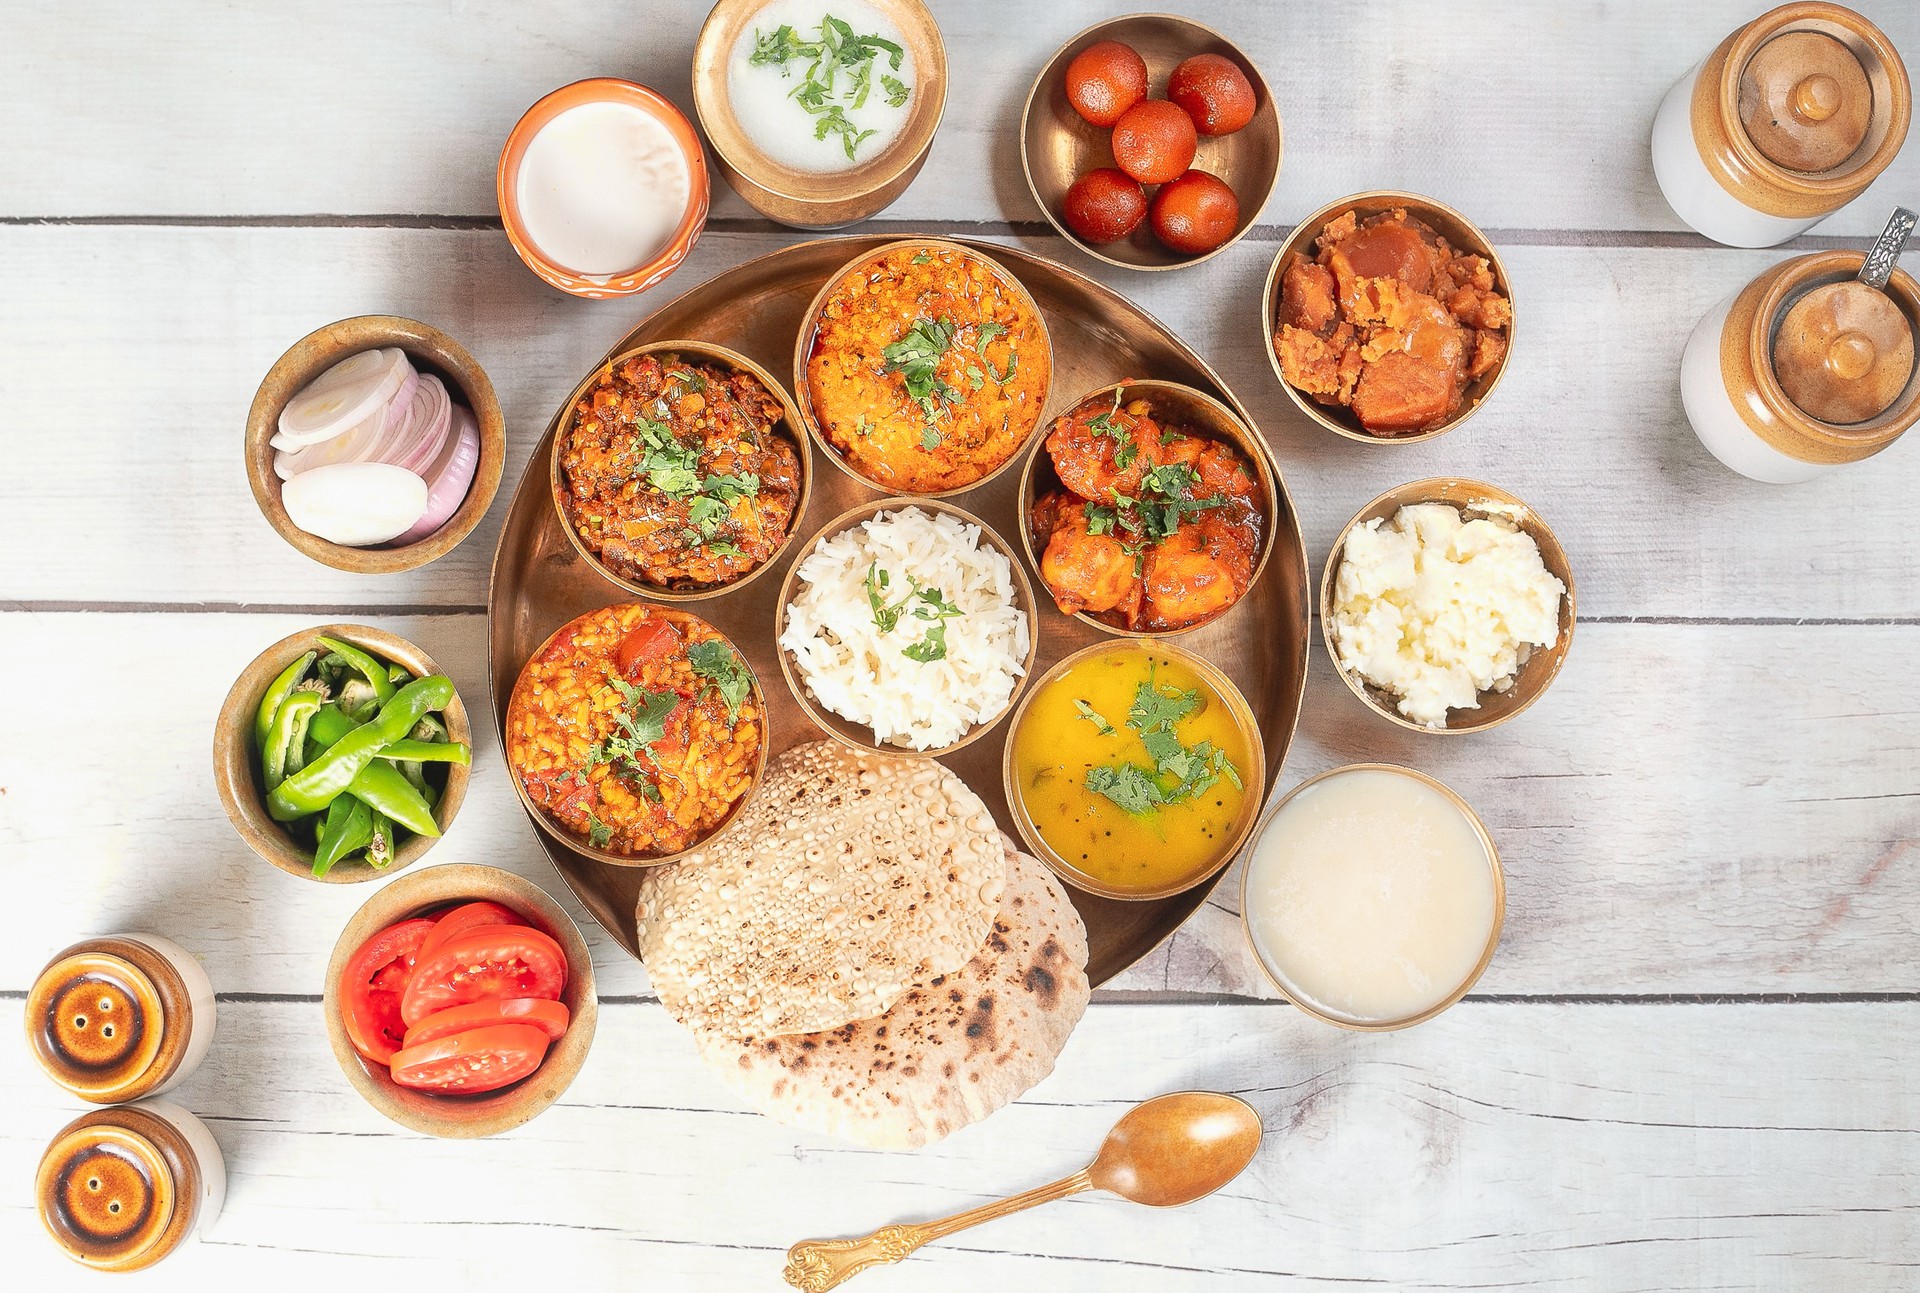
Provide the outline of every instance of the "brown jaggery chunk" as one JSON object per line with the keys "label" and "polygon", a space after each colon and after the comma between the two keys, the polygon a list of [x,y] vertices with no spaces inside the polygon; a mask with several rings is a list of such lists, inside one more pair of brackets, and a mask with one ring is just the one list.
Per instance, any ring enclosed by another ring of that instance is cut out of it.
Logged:
{"label": "brown jaggery chunk", "polygon": [[1495,368],[1506,352],[1511,306],[1497,290],[1490,262],[1483,257],[1454,250],[1437,232],[1399,207],[1362,220],[1350,210],[1327,222],[1316,239],[1313,260],[1297,254],[1283,273],[1274,348],[1288,382],[1320,403],[1351,407],[1365,430],[1380,436],[1416,434],[1446,421],[1459,411],[1467,384]]}

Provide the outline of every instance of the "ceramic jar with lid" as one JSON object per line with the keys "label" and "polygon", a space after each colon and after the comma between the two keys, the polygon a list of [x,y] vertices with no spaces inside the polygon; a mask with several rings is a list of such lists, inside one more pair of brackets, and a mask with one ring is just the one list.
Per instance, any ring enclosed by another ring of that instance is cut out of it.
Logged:
{"label": "ceramic jar with lid", "polygon": [[1777,8],[1730,34],[1708,57],[1674,85],[1660,104],[1652,134],[1652,163],[1663,194],[1678,216],[1696,231],[1723,244],[1754,247],[1775,245],[1797,235],[1861,194],[1891,163],[1905,139],[1912,111],[1911,87],[1901,56],[1877,26],[1851,10],[1831,3],[1792,3]]}
{"label": "ceramic jar with lid", "polygon": [[189,1075],[200,1063],[210,1045],[215,1025],[215,999],[207,974],[191,954],[172,941],[156,935],[141,933],[92,938],[63,950],[41,971],[28,995],[25,1016],[28,1044],[49,1076],[74,1095],[100,1105],[132,1101],[168,1090]]}
{"label": "ceramic jar with lid", "polygon": [[190,1112],[165,1100],[151,1099],[137,1103],[92,1111],[71,1122],[56,1135],[41,1158],[35,1182],[37,1209],[48,1232],[69,1257],[91,1268],[106,1271],[130,1271],[148,1268],[212,1225],[224,1204],[226,1177],[223,1156],[208,1128]]}
{"label": "ceramic jar with lid", "polygon": [[1771,268],[1709,312],[1696,327],[1683,354],[1681,385],[1686,414],[1701,443],[1726,466],[1755,480],[1779,484],[1803,481],[1880,452],[1920,420],[1920,382],[1915,373],[1915,338],[1920,335],[1920,282],[1895,268],[1883,291],[1854,280],[1866,257],[1858,251],[1831,251],[1789,259]]}

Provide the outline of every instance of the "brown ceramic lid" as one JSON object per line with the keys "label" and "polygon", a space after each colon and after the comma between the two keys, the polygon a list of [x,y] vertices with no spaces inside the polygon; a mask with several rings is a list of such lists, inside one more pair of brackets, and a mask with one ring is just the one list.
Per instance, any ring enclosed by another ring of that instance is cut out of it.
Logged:
{"label": "brown ceramic lid", "polygon": [[1873,110],[1873,95],[1867,72],[1846,44],[1815,30],[1788,31],[1761,46],[1741,72],[1739,97],[1740,113],[1745,130],[1757,148],[1776,165],[1806,173],[1828,172],[1844,164],[1865,141]]}
{"label": "brown ceramic lid", "polygon": [[36,1178],[37,1208],[50,1235],[71,1258],[98,1270],[129,1271],[152,1265],[177,1247],[191,1230],[197,1206],[197,1163],[187,1142],[171,1124],[142,1108],[132,1107],[96,1111],[72,1122],[58,1134],[41,1159]]}
{"label": "brown ceramic lid", "polygon": [[1774,341],[1772,355],[1776,378],[1790,400],[1810,417],[1833,425],[1849,425],[1872,419],[1894,404],[1906,387],[1914,367],[1914,336],[1909,320],[1889,295],[1866,284],[1850,280],[1816,287],[1789,306]]}
{"label": "brown ceramic lid", "polygon": [[177,970],[155,951],[128,938],[105,938],[74,945],[57,956],[40,974],[29,994],[25,1018],[29,1042],[42,1066],[55,1081],[81,1098],[100,1103],[131,1101],[158,1088],[180,1067],[191,1032],[191,1001]]}

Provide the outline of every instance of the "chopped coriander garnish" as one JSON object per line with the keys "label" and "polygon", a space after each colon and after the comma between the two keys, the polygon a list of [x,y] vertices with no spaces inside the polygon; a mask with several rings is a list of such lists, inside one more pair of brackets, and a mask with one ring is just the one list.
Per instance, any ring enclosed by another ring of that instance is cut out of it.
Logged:
{"label": "chopped coriander garnish", "polygon": [[[757,30],[749,65],[778,67],[784,77],[793,75],[789,63],[807,62],[805,75],[789,96],[817,118],[814,138],[823,140],[833,133],[840,134],[848,160],[856,160],[858,146],[877,132],[872,129],[861,130],[845,114],[843,103],[857,111],[865,106],[872,90],[876,62],[883,53],[892,72],[901,71],[904,51],[899,44],[878,35],[858,35],[846,21],[828,15],[822,20],[816,39],[802,39],[789,24],[767,33]],[[883,74],[879,79],[889,107],[903,107],[911,94],[911,86],[893,75]],[[843,71],[847,74],[844,89],[838,82]],[[840,102],[830,102],[837,90]]]}
{"label": "chopped coriander garnish", "polygon": [[1153,774],[1139,765],[1132,763],[1121,763],[1110,766],[1098,766],[1088,770],[1084,779],[1087,789],[1108,798],[1124,811],[1137,815],[1149,814],[1165,801]]}
{"label": "chopped coriander garnish", "polygon": [[910,94],[910,86],[891,75],[883,75],[881,79],[882,85],[886,92],[886,101],[889,107],[897,108],[905,105]]}
{"label": "chopped coriander garnish", "polygon": [[977,325],[974,347],[976,352],[984,356],[987,346],[995,339],[1005,334],[1008,330],[1005,326],[989,319]]}
{"label": "chopped coriander garnish", "polygon": [[871,563],[864,581],[874,625],[882,634],[891,633],[905,616],[929,622],[930,626],[920,640],[903,649],[902,654],[923,664],[945,658],[947,652],[945,620],[961,617],[965,613],[937,587],[921,585],[916,576],[908,575],[909,591],[898,603],[888,604],[887,595],[891,582],[891,573]]}
{"label": "chopped coriander garnish", "polygon": [[[1239,771],[1225,751],[1205,740],[1189,747],[1175,732],[1176,725],[1204,709],[1202,692],[1161,686],[1150,671],[1148,679],[1138,684],[1125,726],[1137,732],[1152,767],[1128,761],[1089,769],[1084,780],[1088,790],[1106,797],[1129,814],[1142,815],[1198,797],[1225,776],[1236,788],[1244,788]],[[1074,702],[1081,716],[1095,722],[1104,736],[1115,730],[1084,701]]]}
{"label": "chopped coriander garnish", "polygon": [[708,640],[691,645],[688,650],[689,663],[697,675],[707,680],[710,687],[727,703],[729,722],[736,718],[740,706],[751,692],[751,677],[737,655],[726,643],[716,640]]}
{"label": "chopped coriander garnish", "polygon": [[922,435],[922,447],[930,451],[939,445],[941,437],[934,421],[948,406],[962,398],[962,394],[938,375],[938,363],[951,346],[955,329],[952,320],[920,318],[897,340],[883,348],[884,371],[901,374],[907,395],[920,409],[926,420]]}
{"label": "chopped coriander garnish", "polygon": [[600,821],[590,810],[587,815],[588,827],[588,841],[591,847],[604,848],[611,842],[614,831],[612,827]]}
{"label": "chopped coriander garnish", "polygon": [[655,772],[652,746],[664,738],[667,720],[678,706],[680,698],[675,692],[652,692],[614,677],[608,681],[622,696],[623,708],[615,713],[616,732],[594,746],[586,757],[588,768],[603,763],[612,764],[616,772],[635,784],[642,795],[655,802],[660,800],[659,789],[652,779]]}
{"label": "chopped coriander garnish", "polygon": [[1095,536],[1105,535],[1113,532],[1118,516],[1116,508],[1087,501],[1083,508],[1089,534]]}
{"label": "chopped coriander garnish", "polygon": [[910,263],[913,265],[922,265],[930,263],[933,258],[930,252],[923,250],[912,257]]}
{"label": "chopped coriander garnish", "polygon": [[1113,735],[1117,730],[1084,699],[1077,699],[1073,702],[1080,717],[1093,723],[1097,731],[1102,735]]}

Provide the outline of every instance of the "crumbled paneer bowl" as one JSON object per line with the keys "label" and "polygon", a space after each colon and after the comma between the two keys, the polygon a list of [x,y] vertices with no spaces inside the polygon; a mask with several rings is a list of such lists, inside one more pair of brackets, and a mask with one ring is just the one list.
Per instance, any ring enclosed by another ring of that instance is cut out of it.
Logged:
{"label": "crumbled paneer bowl", "polygon": [[1546,569],[1534,539],[1502,518],[1467,518],[1452,505],[1432,503],[1404,506],[1391,519],[1369,521],[1349,534],[1333,589],[1332,639],[1341,665],[1394,698],[1399,712],[1424,727],[1444,727],[1450,710],[1477,708],[1481,693],[1506,691],[1532,648],[1549,648],[1557,641],[1563,583]]}

